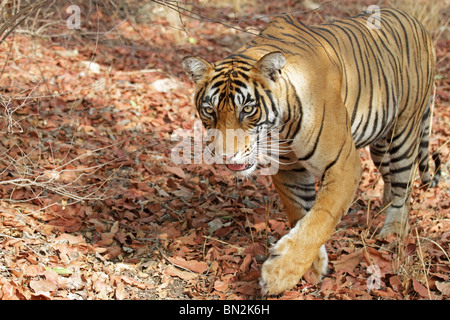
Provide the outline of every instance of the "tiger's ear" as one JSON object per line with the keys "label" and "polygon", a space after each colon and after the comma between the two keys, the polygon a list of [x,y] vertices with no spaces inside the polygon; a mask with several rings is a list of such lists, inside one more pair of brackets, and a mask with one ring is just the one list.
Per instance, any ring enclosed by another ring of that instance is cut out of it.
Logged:
{"label": "tiger's ear", "polygon": [[281,69],[283,68],[286,63],[286,58],[283,53],[279,51],[275,51],[265,55],[256,63],[254,67],[257,71],[260,74],[264,77],[276,82],[276,81],[281,73]]}
{"label": "tiger's ear", "polygon": [[191,56],[190,56],[183,58],[182,65],[186,72],[187,72],[192,76],[195,81],[196,82],[197,82],[203,79],[205,75],[209,70],[213,68],[213,65],[201,57]]}

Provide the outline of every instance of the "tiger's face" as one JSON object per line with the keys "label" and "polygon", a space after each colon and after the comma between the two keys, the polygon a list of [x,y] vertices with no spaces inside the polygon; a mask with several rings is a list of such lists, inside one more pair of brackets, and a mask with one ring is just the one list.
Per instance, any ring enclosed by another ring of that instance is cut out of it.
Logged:
{"label": "tiger's face", "polygon": [[275,140],[273,130],[280,125],[280,109],[276,97],[273,93],[286,60],[283,54],[279,52],[274,52],[266,55],[252,65],[246,60],[230,58],[215,64],[198,57],[186,57],[183,61],[183,66],[187,72],[191,74],[196,83],[195,104],[199,115],[207,132],[211,143],[206,147],[214,158],[216,163],[225,163],[227,168],[237,173],[247,175],[254,171],[260,165],[264,165],[268,158],[273,156],[273,144]]}

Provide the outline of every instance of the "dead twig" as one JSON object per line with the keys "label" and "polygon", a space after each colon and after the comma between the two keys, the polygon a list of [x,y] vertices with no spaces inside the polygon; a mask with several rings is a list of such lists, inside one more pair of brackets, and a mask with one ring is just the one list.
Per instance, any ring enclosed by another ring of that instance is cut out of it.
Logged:
{"label": "dead twig", "polygon": [[[48,2],[51,0],[42,0],[40,1],[32,4],[22,9],[9,19],[6,22],[0,29],[0,36],[3,35],[3,36],[0,40],[0,45],[1,45],[5,38],[19,25],[27,18],[33,13]],[[5,33],[4,35],[2,34]]]}

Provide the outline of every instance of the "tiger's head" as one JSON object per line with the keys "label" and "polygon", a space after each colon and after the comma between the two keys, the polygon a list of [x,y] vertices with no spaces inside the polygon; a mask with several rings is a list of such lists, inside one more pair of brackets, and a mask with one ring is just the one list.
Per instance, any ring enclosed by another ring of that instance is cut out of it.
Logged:
{"label": "tiger's head", "polygon": [[231,170],[241,174],[248,175],[265,162],[271,162],[266,158],[273,158],[276,152],[273,152],[275,138],[273,132],[279,126],[281,121],[279,101],[275,92],[282,69],[287,61],[282,53],[277,51],[265,55],[255,62],[251,60],[233,56],[217,63],[211,63],[200,57],[186,57],[183,61],[183,67],[194,79],[196,87],[194,100],[199,116],[210,135],[211,144],[207,146],[212,156],[223,163]]}

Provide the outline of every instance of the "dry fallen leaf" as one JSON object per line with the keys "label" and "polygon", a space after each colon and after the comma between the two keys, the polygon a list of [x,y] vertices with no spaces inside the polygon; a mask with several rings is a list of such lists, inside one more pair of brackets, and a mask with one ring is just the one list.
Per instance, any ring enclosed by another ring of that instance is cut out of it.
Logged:
{"label": "dry fallen leaf", "polygon": [[4,300],[19,300],[24,298],[22,294],[20,294],[19,289],[11,280],[10,282],[8,282],[4,283],[1,289],[2,291],[2,295],[1,299]]}
{"label": "dry fallen leaf", "polygon": [[46,271],[45,267],[44,267],[40,265],[27,265],[29,266],[24,266],[22,269],[23,274],[26,276],[32,277],[44,274],[45,270]]}
{"label": "dry fallen leaf", "polygon": [[442,282],[436,281],[435,284],[436,284],[436,288],[445,296],[450,296],[450,282]]}
{"label": "dry fallen leaf", "polygon": [[341,272],[346,272],[350,274],[355,275],[355,269],[364,258],[362,249],[356,251],[349,254],[340,256],[338,260],[336,261],[332,261],[332,263],[334,267],[336,273]]}
{"label": "dry fallen leaf", "polygon": [[186,177],[186,175],[181,167],[177,166],[164,166],[163,168],[165,172],[171,173],[182,179],[185,179]]}
{"label": "dry fallen leaf", "polygon": [[187,269],[200,274],[204,273],[207,270],[208,266],[205,262],[197,261],[194,260],[188,261],[179,257],[173,258],[170,257],[168,258],[170,262],[177,266],[180,266]]}
{"label": "dry fallen leaf", "polygon": [[30,282],[30,286],[34,291],[36,296],[37,295],[41,295],[46,297],[49,298],[51,297],[51,293],[57,289],[57,284],[50,280],[45,279],[42,279],[38,280],[31,280]]}
{"label": "dry fallen leaf", "polygon": [[421,297],[426,298],[430,298],[429,293],[426,287],[419,282],[413,278],[412,280],[414,289]]}
{"label": "dry fallen leaf", "polygon": [[187,281],[190,280],[192,280],[198,277],[199,276],[195,273],[187,271],[181,270],[173,266],[169,266],[164,270],[164,274],[171,276],[175,276]]}
{"label": "dry fallen leaf", "polygon": [[214,289],[220,292],[224,292],[228,290],[229,287],[227,283],[222,281],[216,280],[214,283]]}

